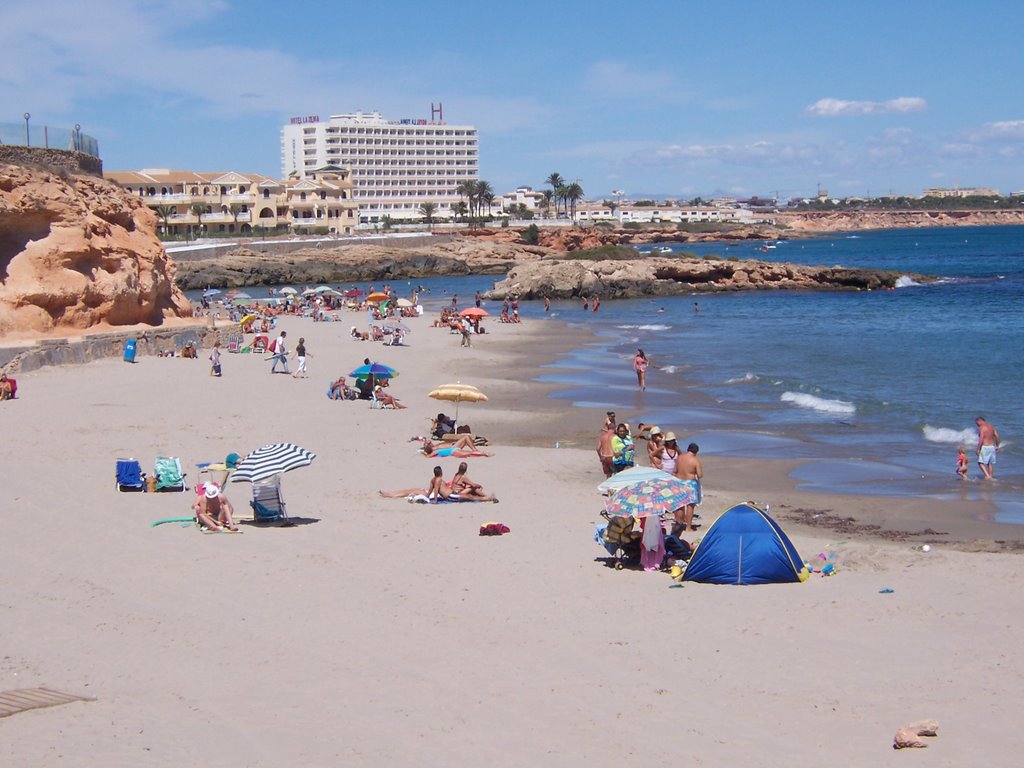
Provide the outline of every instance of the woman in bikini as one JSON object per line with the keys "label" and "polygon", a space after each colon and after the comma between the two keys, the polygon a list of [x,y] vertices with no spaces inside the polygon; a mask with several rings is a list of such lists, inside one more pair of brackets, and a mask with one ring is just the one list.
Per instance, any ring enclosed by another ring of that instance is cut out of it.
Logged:
{"label": "woman in bikini", "polygon": [[638,349],[633,361],[633,368],[637,375],[638,387],[641,391],[646,389],[646,372],[649,362],[643,350]]}
{"label": "woman in bikini", "polygon": [[489,457],[493,454],[477,450],[470,435],[464,435],[449,445],[440,447],[427,438],[423,439],[422,453],[426,458],[445,457],[469,458],[474,457]]}
{"label": "woman in bikini", "polygon": [[492,494],[486,494],[483,489],[483,486],[470,480],[467,475],[468,467],[466,462],[461,462],[451,482],[451,488],[453,492],[457,493],[462,500],[467,501],[491,502],[498,503],[497,497]]}

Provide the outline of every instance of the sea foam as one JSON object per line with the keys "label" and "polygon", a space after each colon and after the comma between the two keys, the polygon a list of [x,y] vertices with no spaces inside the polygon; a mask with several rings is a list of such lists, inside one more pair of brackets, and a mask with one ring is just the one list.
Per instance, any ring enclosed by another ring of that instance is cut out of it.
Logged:
{"label": "sea foam", "polygon": [[936,427],[925,425],[921,430],[926,441],[938,443],[971,445],[977,442],[978,435],[976,430],[970,429],[957,430],[948,428]]}
{"label": "sea foam", "polygon": [[824,399],[812,395],[787,391],[780,396],[780,401],[791,403],[799,407],[814,410],[820,412],[841,415],[853,415],[856,411],[855,404],[843,401]]}
{"label": "sea foam", "polygon": [[922,285],[907,275],[903,275],[896,280],[895,287],[898,288],[902,288]]}
{"label": "sea foam", "polygon": [[620,325],[615,327],[622,329],[634,329],[652,331],[662,331],[669,330],[672,326],[661,324],[645,324],[641,325]]}
{"label": "sea foam", "polygon": [[673,365],[667,365],[669,366],[664,366],[660,368],[661,371],[667,373],[674,373],[677,371],[677,367]]}
{"label": "sea foam", "polygon": [[724,383],[728,385],[732,384],[751,383],[759,381],[760,377],[748,371],[744,376],[727,379]]}

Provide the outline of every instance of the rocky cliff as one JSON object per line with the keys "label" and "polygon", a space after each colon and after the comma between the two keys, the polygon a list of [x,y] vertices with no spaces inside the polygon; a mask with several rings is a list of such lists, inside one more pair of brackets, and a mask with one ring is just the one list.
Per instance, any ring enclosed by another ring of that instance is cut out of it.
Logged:
{"label": "rocky cliff", "polygon": [[5,164],[0,166],[0,336],[21,337],[136,324],[160,325],[167,319],[191,316],[191,306],[174,283],[175,269],[156,236],[156,216],[145,205],[116,185],[95,176],[72,174],[55,169]]}
{"label": "rocky cliff", "polygon": [[[639,260],[607,260],[603,261],[571,260],[544,261],[517,266],[488,294],[488,298],[499,299],[514,295],[525,299],[550,298],[569,298],[597,295],[603,299],[677,295],[748,290],[873,290],[894,288],[902,273],[889,271],[820,267],[774,263],[751,260],[733,261],[690,258],[654,258]],[[928,280],[921,276],[913,276],[918,281]]]}

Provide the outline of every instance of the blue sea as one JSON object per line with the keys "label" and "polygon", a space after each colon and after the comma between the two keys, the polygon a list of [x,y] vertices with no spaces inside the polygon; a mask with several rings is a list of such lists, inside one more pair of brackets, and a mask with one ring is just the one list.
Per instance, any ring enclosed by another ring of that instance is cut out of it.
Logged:
{"label": "blue sea", "polygon": [[[682,443],[698,442],[704,455],[807,460],[793,474],[800,488],[821,492],[992,501],[998,507],[997,522],[1024,523],[1024,414],[1020,408],[1024,363],[1024,227],[977,227],[876,231],[779,242],[764,252],[761,243],[674,245],[672,250],[786,262],[888,269],[941,277],[937,282],[873,292],[751,292],[602,302],[599,312],[584,311],[579,301],[554,301],[547,316],[540,302],[521,302],[523,320],[556,319],[593,330],[596,339],[559,358],[540,379],[560,386],[553,395],[579,406],[613,410],[678,433]],[[997,426],[1003,442],[994,483],[982,481],[974,457],[978,414]],[[440,306],[455,291],[465,307],[475,291],[491,288],[493,276],[415,280],[432,290],[425,303]],[[646,392],[638,392],[630,361],[639,346],[651,361]],[[973,480],[964,484],[953,475],[957,445],[966,445]]]}
{"label": "blue sea", "polygon": [[[594,330],[598,339],[560,358],[541,379],[561,386],[554,396],[581,406],[636,414],[634,419],[675,431],[684,443],[696,441],[704,454],[808,460],[793,475],[802,489],[824,492],[991,500],[999,507],[998,522],[1024,523],[1024,410],[1024,227],[978,227],[877,231],[780,242],[765,252],[760,243],[676,245],[672,250],[786,262],[888,269],[941,277],[938,282],[873,292],[755,292],[602,302],[599,312],[583,311],[581,302],[553,302],[549,316]],[[1003,441],[994,483],[982,482],[974,457],[977,435],[973,419],[981,414],[996,426]],[[630,360],[639,346],[651,361],[646,392],[638,392]],[[490,287],[491,279],[465,278],[435,282],[469,300],[477,286]],[[974,481],[965,483],[954,478],[957,445],[966,445]],[[545,317],[540,302],[522,302],[521,313],[526,320]]]}

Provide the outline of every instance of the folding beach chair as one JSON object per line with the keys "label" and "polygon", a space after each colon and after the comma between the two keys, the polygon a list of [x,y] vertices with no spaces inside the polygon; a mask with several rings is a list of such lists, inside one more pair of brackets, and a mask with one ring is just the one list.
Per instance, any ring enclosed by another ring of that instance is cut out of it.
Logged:
{"label": "folding beach chair", "polygon": [[254,514],[254,522],[259,523],[282,521],[287,518],[286,509],[280,489],[280,475],[276,475],[266,480],[256,482],[252,484],[253,499],[250,503]]}
{"label": "folding beach chair", "polygon": [[176,457],[157,457],[155,461],[154,470],[156,477],[156,492],[186,492],[185,476],[181,467],[180,459]]}
{"label": "folding beach chair", "polygon": [[141,492],[145,491],[145,476],[142,472],[140,463],[136,459],[130,458],[128,459],[118,459],[116,466],[116,487],[119,492]]}

